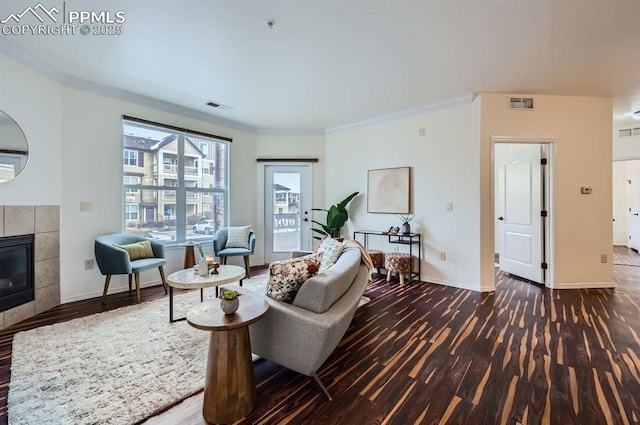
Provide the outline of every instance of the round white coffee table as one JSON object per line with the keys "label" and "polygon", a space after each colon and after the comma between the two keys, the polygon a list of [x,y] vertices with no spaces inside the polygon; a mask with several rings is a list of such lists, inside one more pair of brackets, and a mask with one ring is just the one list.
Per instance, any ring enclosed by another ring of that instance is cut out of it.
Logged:
{"label": "round white coffee table", "polygon": [[218,274],[209,274],[206,276],[200,276],[191,268],[178,271],[169,275],[166,280],[169,287],[170,311],[170,322],[185,320],[186,318],[173,319],[173,288],[186,289],[200,289],[200,295],[201,303],[203,300],[203,289],[239,281],[242,286],[242,279],[245,275],[245,268],[233,265],[221,265],[218,269]]}

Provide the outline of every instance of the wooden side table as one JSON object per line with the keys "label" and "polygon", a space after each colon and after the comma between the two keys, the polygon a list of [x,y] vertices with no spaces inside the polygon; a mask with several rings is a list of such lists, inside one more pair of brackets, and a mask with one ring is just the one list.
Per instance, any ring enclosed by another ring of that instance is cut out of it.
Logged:
{"label": "wooden side table", "polygon": [[195,328],[211,332],[209,347],[204,391],[203,410],[204,419],[210,423],[223,424],[234,422],[250,413],[255,406],[256,392],[248,326],[264,317],[268,313],[269,306],[262,296],[243,293],[240,297],[240,305],[236,313],[227,315],[222,312],[218,300],[208,300],[191,308],[187,314],[187,322]]}
{"label": "wooden side table", "polygon": [[194,245],[192,244],[189,244],[185,245],[185,254],[183,268],[186,269],[192,268],[195,264],[195,260]]}

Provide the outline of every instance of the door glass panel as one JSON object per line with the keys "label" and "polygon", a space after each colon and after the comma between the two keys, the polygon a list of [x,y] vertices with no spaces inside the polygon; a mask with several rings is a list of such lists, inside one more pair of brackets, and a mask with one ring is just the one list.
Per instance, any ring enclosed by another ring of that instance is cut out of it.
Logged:
{"label": "door glass panel", "polygon": [[301,235],[300,216],[301,174],[292,172],[273,172],[273,179],[273,252],[284,252],[301,249]]}

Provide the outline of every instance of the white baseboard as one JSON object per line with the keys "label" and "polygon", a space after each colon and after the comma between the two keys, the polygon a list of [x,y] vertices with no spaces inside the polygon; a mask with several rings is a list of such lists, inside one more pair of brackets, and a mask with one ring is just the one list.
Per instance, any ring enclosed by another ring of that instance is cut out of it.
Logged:
{"label": "white baseboard", "polygon": [[453,282],[435,278],[427,277],[421,277],[420,281],[446,286],[462,289],[469,290],[476,292],[490,292],[495,290],[495,285],[492,287],[482,286],[478,287],[477,285],[467,284],[459,282]]}
{"label": "white baseboard", "polygon": [[552,287],[548,287],[551,289],[592,289],[611,288],[615,288],[616,286],[615,282],[593,282],[581,283],[565,283],[557,284]]}
{"label": "white baseboard", "polygon": [[[61,300],[61,304],[64,304],[93,298],[102,297],[104,286],[104,281],[102,281],[102,286],[98,290],[83,294],[71,297],[63,298]],[[113,279],[108,290],[108,295],[125,292],[129,291],[127,282],[124,286],[113,286]],[[141,282],[141,288],[144,288],[154,286],[161,285],[160,279],[148,282]],[[132,284],[132,291],[135,291],[135,281]]]}

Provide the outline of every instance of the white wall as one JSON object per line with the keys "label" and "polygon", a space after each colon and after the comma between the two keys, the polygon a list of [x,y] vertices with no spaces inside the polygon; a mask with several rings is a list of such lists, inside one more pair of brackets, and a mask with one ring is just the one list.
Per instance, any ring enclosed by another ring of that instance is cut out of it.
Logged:
{"label": "white wall", "polygon": [[[492,141],[494,137],[540,140],[553,140],[553,173],[554,188],[551,212],[555,235],[551,260],[554,268],[554,288],[589,287],[613,286],[612,260],[605,264],[600,262],[601,253],[613,259],[612,216],[612,102],[610,98],[559,96],[535,96],[535,111],[515,111],[507,109],[507,94],[480,94],[479,99],[482,105],[481,162],[482,283],[488,283],[494,280],[493,260],[494,246],[494,218],[492,193]],[[581,195],[580,186],[590,186],[594,189],[591,195]]]}
{"label": "white wall", "polygon": [[[122,219],[122,184],[121,180],[122,132],[121,122],[123,114],[232,138],[230,150],[230,225],[238,225],[253,222],[255,215],[256,181],[255,172],[255,135],[227,128],[100,95],[65,87],[63,91],[63,188],[62,203],[65,207],[61,217],[62,226],[61,249],[61,293],[63,302],[97,296],[103,286],[103,278],[97,269],[84,271],[84,259],[93,258],[93,245],[95,237],[101,234],[121,231]],[[168,274],[183,267],[184,248],[166,251],[168,263],[165,269]],[[146,284],[159,282],[159,275],[156,269],[141,273],[141,283]],[[127,285],[126,276],[114,276],[109,290],[124,289]],[[80,212],[79,207],[80,202],[92,202],[93,212]]]}
{"label": "white wall", "polygon": [[[618,130],[621,128],[616,128],[613,132],[613,161],[640,159],[640,135],[621,137],[618,136]],[[640,127],[640,122],[638,122],[637,127]],[[625,129],[630,127],[624,126]]]}
{"label": "white wall", "polygon": [[60,205],[62,188],[61,177],[61,87],[36,73],[0,54],[0,110],[11,116],[21,128],[26,137],[30,152],[27,166],[16,179],[0,184],[0,204],[11,205]]}
{"label": "white wall", "polygon": [[[398,119],[329,133],[327,139],[326,206],[338,202],[354,190],[362,193],[351,202],[350,221],[343,234],[351,235],[354,230],[386,230],[391,226],[401,226],[401,220],[393,215],[367,213],[366,201],[367,183],[367,170],[374,169],[407,166],[412,167],[412,210],[416,217],[412,223],[412,231],[422,233],[423,243],[422,280],[483,291],[479,278],[480,266],[480,210],[478,177],[480,173],[479,105],[467,103],[445,109]],[[370,237],[370,246],[390,253],[397,246],[387,244],[384,237]],[[453,212],[446,212],[446,202],[453,202]],[[446,261],[439,261],[438,252],[446,252]],[[418,134],[423,127],[425,131],[424,137]]]}

